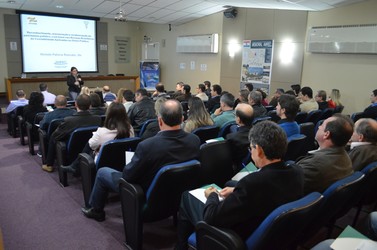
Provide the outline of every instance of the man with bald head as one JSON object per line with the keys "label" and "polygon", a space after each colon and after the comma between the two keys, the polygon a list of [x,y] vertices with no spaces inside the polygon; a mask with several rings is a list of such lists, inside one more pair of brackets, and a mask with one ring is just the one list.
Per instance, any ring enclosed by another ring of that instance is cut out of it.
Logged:
{"label": "man with bald head", "polygon": [[300,160],[296,163],[304,170],[304,193],[306,194],[317,191],[321,193],[332,184],[337,181],[348,176],[353,173],[352,163],[350,158],[345,150],[346,145],[353,133],[353,123],[350,118],[340,114],[336,114],[325,120],[318,129],[315,138],[319,145],[319,150]]}
{"label": "man with bald head", "polygon": [[40,122],[40,128],[46,131],[51,121],[55,119],[62,119],[75,113],[75,109],[67,108],[67,101],[66,97],[62,95],[58,95],[55,99],[54,104],[56,108],[52,111],[47,113]]}
{"label": "man with bald head", "polygon": [[103,87],[103,98],[105,102],[111,102],[115,100],[117,96],[115,95],[117,94],[112,93],[110,87],[106,85],[104,86]]}
{"label": "man with bald head", "polygon": [[139,184],[145,193],[146,192],[158,171],[165,165],[183,162],[194,159],[198,159],[199,155],[200,140],[196,135],[184,132],[180,126],[183,120],[183,112],[181,104],[177,100],[171,99],[162,103],[158,111],[158,123],[161,131],[153,137],[148,138],[139,143],[132,158],[131,162],[124,167],[123,173],[111,168],[104,167],[99,169],[97,173],[95,183],[90,198],[89,203],[91,207],[87,208],[82,208],[82,211],[86,217],[101,221],[105,220],[105,215],[104,208],[108,192],[119,192],[118,182],[122,176],[126,181]]}
{"label": "man with bald head", "polygon": [[353,134],[351,138],[351,143],[350,148],[349,155],[352,161],[353,169],[356,171],[360,171],[369,164],[373,162],[377,161],[377,121],[373,119],[369,118],[363,118],[356,121]]}
{"label": "man with bald head", "polygon": [[235,111],[235,118],[236,122],[239,127],[237,132],[231,133],[226,136],[227,140],[231,146],[232,155],[233,159],[233,166],[236,172],[243,168],[242,164],[248,155],[248,150],[249,142],[248,135],[250,130],[252,126],[253,118],[253,109],[250,104],[241,103],[236,106]]}

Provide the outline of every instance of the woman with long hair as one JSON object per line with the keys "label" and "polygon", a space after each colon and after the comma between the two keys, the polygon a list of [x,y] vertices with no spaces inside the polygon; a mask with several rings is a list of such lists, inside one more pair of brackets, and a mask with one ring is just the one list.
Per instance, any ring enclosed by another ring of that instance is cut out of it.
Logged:
{"label": "woman with long hair", "polygon": [[205,107],[203,102],[200,98],[196,97],[193,97],[188,100],[188,104],[189,112],[188,119],[182,124],[184,131],[191,133],[195,128],[206,126],[213,125],[214,123]]}
{"label": "woman with long hair", "polygon": [[[122,103],[112,102],[107,109],[106,117],[104,122],[104,126],[99,128],[95,131],[85,147],[82,152],[87,153],[94,156],[94,162],[102,145],[108,141],[115,139],[119,139],[131,137],[134,137],[134,131],[132,127],[124,106]],[[79,165],[78,157],[71,165],[61,167],[64,171],[68,172],[77,173]]]}
{"label": "woman with long hair", "polygon": [[45,106],[43,106],[44,98],[43,94],[39,92],[35,91],[34,91],[30,93],[29,102],[24,108],[23,113],[23,118],[25,122],[28,122],[32,124],[34,123],[34,119],[37,113],[42,112],[47,112],[47,110]]}
{"label": "woman with long hair", "polygon": [[332,89],[330,96],[329,95],[328,106],[330,108],[334,108],[338,106],[342,106],[342,103],[340,101],[340,97],[341,97],[339,89]]}

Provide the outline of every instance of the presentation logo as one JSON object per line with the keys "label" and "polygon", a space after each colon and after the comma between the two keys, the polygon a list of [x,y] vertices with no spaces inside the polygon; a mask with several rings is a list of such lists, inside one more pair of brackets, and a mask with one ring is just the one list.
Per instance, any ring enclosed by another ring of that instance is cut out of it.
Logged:
{"label": "presentation logo", "polygon": [[37,25],[36,24],[38,23],[38,19],[35,17],[28,17],[27,19],[29,24]]}
{"label": "presentation logo", "polygon": [[55,68],[65,68],[67,66],[67,62],[63,60],[64,61],[55,61],[55,62],[54,65],[55,63]]}

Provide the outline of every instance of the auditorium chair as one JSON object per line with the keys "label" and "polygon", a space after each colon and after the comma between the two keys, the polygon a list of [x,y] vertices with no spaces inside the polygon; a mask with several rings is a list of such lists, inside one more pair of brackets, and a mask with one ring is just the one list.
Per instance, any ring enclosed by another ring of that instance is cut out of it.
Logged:
{"label": "auditorium chair", "polygon": [[226,182],[232,178],[234,174],[232,156],[230,147],[229,143],[225,140],[202,144],[200,148],[199,155],[199,160],[201,164],[199,179],[201,185],[214,183],[221,187],[223,187]]}
{"label": "auditorium chair", "polygon": [[219,127],[218,127],[214,125],[209,125],[211,126],[205,126],[199,127],[195,129],[190,133],[192,133],[199,137],[201,145],[202,144],[206,143],[207,140],[217,138],[219,133]]}
{"label": "auditorium chair", "polygon": [[315,149],[318,148],[317,142],[315,140],[315,125],[311,122],[307,122],[309,123],[303,123],[299,124],[300,128],[300,133],[305,135],[306,137],[305,149],[306,151],[310,151]]}
{"label": "auditorium chair", "polygon": [[67,179],[67,172],[63,171],[61,167],[63,165],[68,165],[72,163],[78,156],[82,151],[86,144],[92,136],[94,132],[98,129],[98,126],[91,126],[87,127],[83,127],[75,129],[71,134],[68,141],[56,141],[56,157],[58,166],[58,170],[59,178],[60,183],[63,187],[68,186]]}
{"label": "auditorium chair", "polygon": [[16,108],[16,109],[9,113],[7,113],[8,127],[8,133],[15,138],[17,137],[18,127],[18,116],[21,116],[22,118],[24,106],[20,106]]}
{"label": "auditorium chair", "polygon": [[365,205],[375,204],[373,210],[377,209],[376,208],[377,200],[377,161],[369,164],[360,171],[360,172],[364,173],[365,176],[359,194],[359,200],[357,203],[357,210],[352,225],[355,226],[362,208]]}
{"label": "auditorium chair", "polygon": [[42,128],[39,128],[38,131],[39,141],[40,145],[40,149],[42,156],[42,163],[45,164],[46,164],[47,155],[48,147],[48,141],[52,134],[56,129],[64,120],[65,119],[55,119],[51,121],[48,126],[47,131]]}
{"label": "auditorium chair", "polygon": [[221,126],[219,132],[218,137],[221,137],[226,138],[226,135],[230,133],[231,133],[231,127],[238,124],[236,124],[236,121],[230,121],[228,122],[227,122]]}
{"label": "auditorium chair", "polygon": [[306,120],[308,114],[305,112],[298,112],[295,118],[295,121],[299,124],[304,123]]}
{"label": "auditorium chair", "polygon": [[288,138],[288,142],[287,151],[284,157],[284,161],[296,161],[299,157],[304,156],[307,154],[306,142],[306,136],[303,134],[296,134],[289,137]]}
{"label": "auditorium chair", "polygon": [[143,123],[138,134],[138,137],[142,137],[142,136],[146,130],[148,125],[153,122],[157,121],[157,119],[149,119],[144,122]]}
{"label": "auditorium chair", "polygon": [[355,122],[360,119],[363,118],[364,118],[364,112],[356,112],[351,115],[351,120],[352,118],[353,122]]}
{"label": "auditorium chair", "polygon": [[323,110],[322,109],[322,113],[318,120],[324,120],[330,117],[334,114],[334,109],[332,108],[327,108]]}
{"label": "auditorium chair", "polygon": [[138,144],[142,140],[138,137],[133,137],[131,138],[115,139],[107,142],[102,145],[97,156],[96,162],[92,156],[86,153],[79,153],[79,159],[80,171],[82,179],[82,185],[85,204],[86,207],[90,207],[89,202],[90,195],[95,181],[96,174],[99,168],[104,167],[109,167],[117,170],[122,171],[125,165],[125,151],[132,151],[134,152]]}
{"label": "auditorium chair", "polygon": [[342,113],[342,112],[344,108],[344,106],[340,105],[338,107],[337,105],[334,109],[334,114],[337,113]]}
{"label": "auditorium chair", "polygon": [[19,133],[19,138],[21,146],[22,145],[26,145],[25,141],[26,131],[26,126],[24,118],[22,116],[18,116],[17,119],[17,125]]}
{"label": "auditorium chair", "polygon": [[221,228],[210,225],[201,220],[196,226],[196,232],[190,236],[188,242],[191,247],[195,249],[202,250],[212,249],[221,250],[235,249],[240,250],[259,250],[282,249],[296,249],[292,246],[295,242],[295,238],[301,231],[305,227],[310,223],[312,217],[319,213],[323,198],[321,194],[317,192],[313,192],[298,200],[281,205],[271,212],[245,241],[240,238],[235,232],[230,229]]}
{"label": "auditorium chair", "polygon": [[313,122],[313,124],[316,124],[320,118],[322,114],[322,110],[314,110],[310,111],[307,115],[305,122]]}
{"label": "auditorium chair", "polygon": [[270,116],[261,116],[253,120],[253,125],[257,124],[257,123],[262,121],[266,121],[269,120],[267,121],[271,120],[271,117]]}
{"label": "auditorium chair", "polygon": [[38,133],[39,123],[43,118],[46,113],[47,112],[40,112],[39,114],[38,112],[34,118],[34,120],[33,124],[26,122],[25,126],[26,128],[26,132],[28,139],[29,152],[31,155],[35,155],[34,145],[38,140],[39,138]]}
{"label": "auditorium chair", "polygon": [[179,206],[182,192],[186,190],[194,189],[198,187],[197,179],[200,162],[195,160],[164,166],[157,173],[148,189],[145,193],[139,185],[134,183],[129,183],[122,178],[120,182],[120,190],[124,229],[125,231],[125,243],[128,248],[136,250],[142,249],[143,235],[143,222],[153,222],[165,219],[171,216],[176,216]]}

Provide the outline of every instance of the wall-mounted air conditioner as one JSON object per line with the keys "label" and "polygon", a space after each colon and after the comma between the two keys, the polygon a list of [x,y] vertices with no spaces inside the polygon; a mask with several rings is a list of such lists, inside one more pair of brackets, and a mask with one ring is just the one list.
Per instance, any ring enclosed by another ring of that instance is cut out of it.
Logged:
{"label": "wall-mounted air conditioner", "polygon": [[181,36],[177,37],[177,43],[176,52],[183,53],[218,53],[219,47],[219,37],[217,33],[215,34],[195,35],[185,36]]}
{"label": "wall-mounted air conditioner", "polygon": [[307,52],[320,53],[347,53],[370,54],[377,54],[377,24],[366,24],[364,25],[354,25],[332,26],[313,27],[309,29],[307,40]]}

